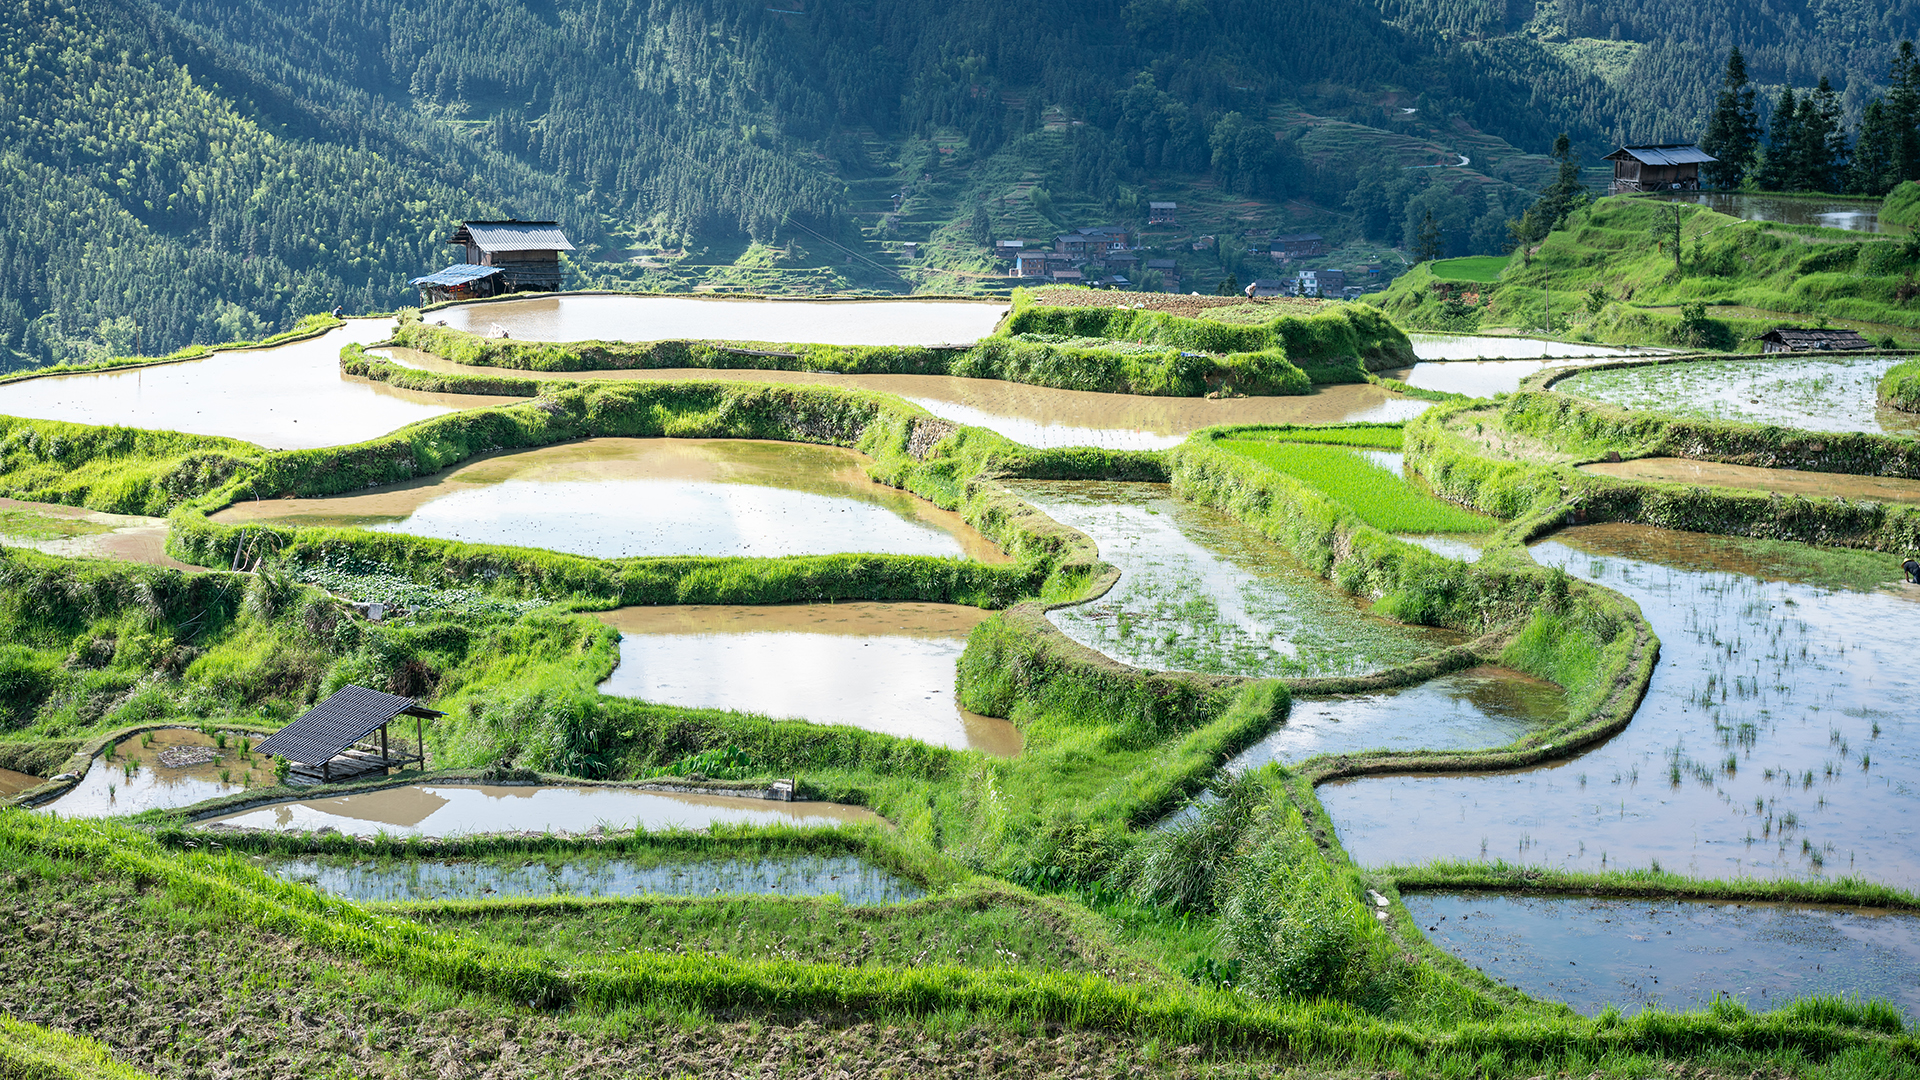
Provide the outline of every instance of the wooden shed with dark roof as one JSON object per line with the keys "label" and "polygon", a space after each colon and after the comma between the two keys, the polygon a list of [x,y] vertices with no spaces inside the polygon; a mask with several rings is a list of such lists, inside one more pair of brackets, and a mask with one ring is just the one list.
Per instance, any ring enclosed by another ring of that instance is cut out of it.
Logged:
{"label": "wooden shed with dark roof", "polygon": [[1764,353],[1844,351],[1870,350],[1874,346],[1853,329],[1805,329],[1789,327],[1778,327],[1760,336]]}
{"label": "wooden shed with dark roof", "polygon": [[1667,190],[1699,190],[1699,165],[1718,160],[1694,145],[1676,143],[1623,146],[1605,157],[1615,165],[1610,194]]}
{"label": "wooden shed with dark roof", "polygon": [[[256,752],[290,762],[288,782],[298,785],[327,783],[417,763],[425,767],[423,719],[442,717],[444,713],[419,706],[415,699],[388,694],[356,685],[347,685],[254,748]],[[416,718],[416,739],[413,753],[391,753],[387,728],[392,721],[403,715]],[[377,753],[370,740],[377,731]]]}
{"label": "wooden shed with dark roof", "polygon": [[559,254],[576,250],[555,221],[514,220],[462,221],[446,242],[463,248],[465,264],[500,268],[507,291],[558,291],[563,285]]}

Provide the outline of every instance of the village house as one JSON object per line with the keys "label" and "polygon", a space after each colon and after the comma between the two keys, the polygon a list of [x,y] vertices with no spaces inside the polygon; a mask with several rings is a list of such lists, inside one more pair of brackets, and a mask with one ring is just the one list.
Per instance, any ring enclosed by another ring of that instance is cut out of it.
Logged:
{"label": "village house", "polygon": [[1149,202],[1149,225],[1170,225],[1177,224],[1177,203],[1171,202]]}
{"label": "village house", "polygon": [[1267,247],[1274,261],[1281,261],[1325,255],[1328,249],[1323,237],[1316,233],[1301,233],[1274,236]]}
{"label": "village house", "polygon": [[1610,185],[1609,194],[1666,190],[1698,190],[1700,186],[1698,171],[1701,164],[1718,160],[1691,144],[1670,143],[1621,147],[1605,157],[1614,163],[1614,176]]}
{"label": "village house", "polygon": [[464,248],[465,263],[500,268],[508,291],[557,291],[563,286],[559,254],[576,250],[554,221],[503,220],[499,221],[463,221],[446,242]]}
{"label": "village house", "polygon": [[1245,295],[1251,298],[1259,298],[1289,295],[1289,283],[1282,279],[1256,279],[1243,290]]}
{"label": "village house", "polygon": [[1328,298],[1341,297],[1346,286],[1344,270],[1303,270],[1297,276],[1297,288],[1296,295]]}
{"label": "village house", "polygon": [[1012,275],[1018,277],[1038,277],[1047,275],[1051,252],[1041,251],[1023,251],[1015,254]]}

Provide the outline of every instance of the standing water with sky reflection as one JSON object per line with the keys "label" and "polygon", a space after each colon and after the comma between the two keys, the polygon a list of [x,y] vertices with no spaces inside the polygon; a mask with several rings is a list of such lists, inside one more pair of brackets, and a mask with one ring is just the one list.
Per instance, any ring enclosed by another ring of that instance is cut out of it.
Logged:
{"label": "standing water with sky reflection", "polygon": [[1616,524],[1571,530],[1533,549],[1538,561],[1621,592],[1637,602],[1661,640],[1661,655],[1645,698],[1626,731],[1583,755],[1539,769],[1490,775],[1376,778],[1325,785],[1319,793],[1347,848],[1362,865],[1412,864],[1439,858],[1485,858],[1579,870],[1648,867],[1702,877],[1855,876],[1908,889],[1920,886],[1920,751],[1920,719],[1912,711],[1920,692],[1912,661],[1920,652],[1920,602],[1894,592],[1832,589],[1778,579],[1744,541]]}

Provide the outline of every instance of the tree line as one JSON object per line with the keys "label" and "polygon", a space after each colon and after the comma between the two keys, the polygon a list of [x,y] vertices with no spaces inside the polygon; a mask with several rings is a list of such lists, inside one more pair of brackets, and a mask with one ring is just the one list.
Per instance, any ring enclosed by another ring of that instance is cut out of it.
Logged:
{"label": "tree line", "polygon": [[1749,78],[1744,57],[1736,46],[1728,56],[1722,80],[1700,147],[1718,160],[1702,166],[1702,179],[1711,186],[1729,189],[1749,185],[1762,190],[1883,195],[1905,180],[1920,180],[1920,61],[1910,40],[1899,44],[1886,80],[1887,92],[1868,100],[1850,131],[1845,121],[1841,96],[1824,75],[1812,89],[1783,88],[1764,126],[1760,117],[1757,91]]}

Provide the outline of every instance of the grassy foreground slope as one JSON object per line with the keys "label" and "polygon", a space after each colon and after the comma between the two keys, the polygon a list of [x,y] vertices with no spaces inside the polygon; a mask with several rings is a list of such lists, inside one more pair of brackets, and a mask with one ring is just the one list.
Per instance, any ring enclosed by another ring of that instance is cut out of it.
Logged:
{"label": "grassy foreground slope", "polygon": [[[1418,266],[1373,300],[1401,325],[1417,329],[1470,331],[1506,328],[1537,333],[1547,328],[1549,291],[1553,336],[1629,344],[1755,350],[1754,336],[1779,323],[1811,325],[1821,320],[1858,327],[1873,341],[1889,335],[1904,345],[1920,341],[1919,246],[1899,238],[1805,226],[1746,221],[1691,204],[1636,197],[1608,197],[1576,212],[1528,258],[1514,257],[1489,289],[1445,285],[1439,266]],[[1673,242],[1655,235],[1656,224],[1671,223],[1677,206],[1681,239],[1677,262]]]}

